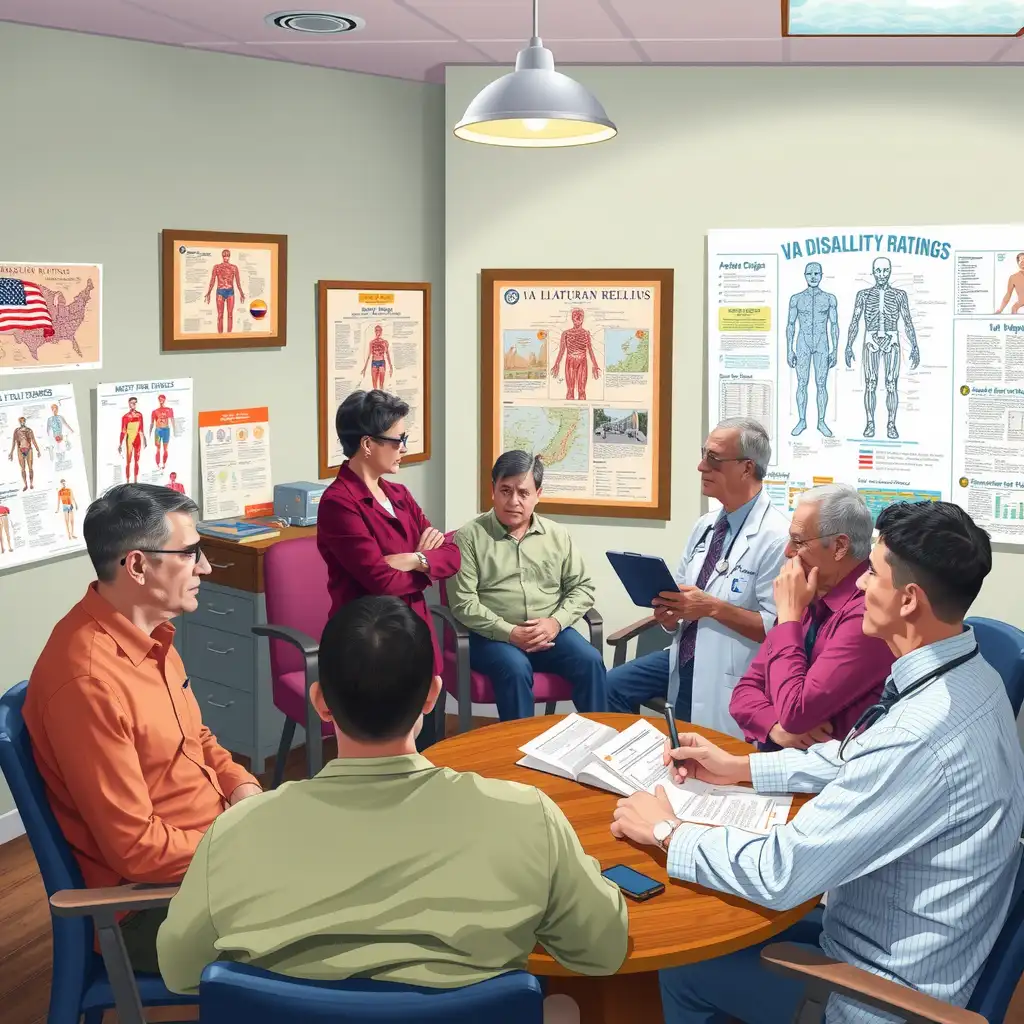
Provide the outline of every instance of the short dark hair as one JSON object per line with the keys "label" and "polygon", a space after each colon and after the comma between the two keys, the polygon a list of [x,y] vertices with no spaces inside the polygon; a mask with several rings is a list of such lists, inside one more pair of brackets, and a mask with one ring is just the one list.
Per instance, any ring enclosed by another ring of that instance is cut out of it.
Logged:
{"label": "short dark hair", "polygon": [[522,450],[513,450],[502,453],[494,463],[491,473],[492,485],[496,486],[500,480],[518,477],[528,472],[532,472],[535,487],[540,491],[543,481],[544,467],[540,457],[528,453]]}
{"label": "short dark hair", "polygon": [[376,389],[369,391],[354,391],[338,407],[336,415],[336,432],[346,458],[351,458],[357,451],[363,437],[379,437],[385,435],[398,420],[409,415],[410,406],[395,395]]}
{"label": "short dark hair", "polygon": [[161,548],[166,542],[169,534],[168,513],[184,513],[195,516],[199,508],[192,499],[167,487],[142,483],[124,483],[112,487],[90,505],[83,520],[83,534],[89,556],[100,581],[109,582],[114,580],[120,560],[131,550],[145,548]]}
{"label": "short dark hair", "polygon": [[421,714],[434,673],[434,653],[430,629],[424,621],[396,596],[364,596],[347,603],[327,622],[319,647],[319,680],[326,703],[339,729],[350,738],[365,742],[395,739],[407,734]]}
{"label": "short dark hair", "polygon": [[885,544],[894,582],[898,587],[914,582],[923,590],[937,618],[946,623],[962,621],[979,592],[993,565],[989,535],[959,506],[946,502],[919,501],[894,503],[883,510],[876,521],[879,538]]}

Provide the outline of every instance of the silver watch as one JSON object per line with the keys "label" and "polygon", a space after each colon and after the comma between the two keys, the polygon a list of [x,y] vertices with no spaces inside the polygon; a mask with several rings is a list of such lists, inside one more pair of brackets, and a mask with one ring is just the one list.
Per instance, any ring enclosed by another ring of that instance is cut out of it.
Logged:
{"label": "silver watch", "polygon": [[675,819],[669,819],[657,822],[653,828],[653,834],[654,838],[658,844],[663,850],[667,850],[669,841],[681,822]]}
{"label": "silver watch", "polygon": [[416,555],[423,570],[428,572],[430,567],[428,561],[423,553],[424,552],[416,552]]}

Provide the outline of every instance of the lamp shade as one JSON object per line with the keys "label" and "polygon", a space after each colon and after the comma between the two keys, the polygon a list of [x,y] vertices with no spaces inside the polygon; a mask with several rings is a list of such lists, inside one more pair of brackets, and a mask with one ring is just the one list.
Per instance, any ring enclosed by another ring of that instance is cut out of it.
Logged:
{"label": "lamp shade", "polygon": [[454,130],[455,135],[464,140],[493,145],[532,148],[576,146],[603,141],[616,136],[617,130],[600,103],[586,88],[567,76],[555,71],[553,54],[535,37],[527,48],[519,52],[515,70],[485,87],[470,103],[465,114]]}

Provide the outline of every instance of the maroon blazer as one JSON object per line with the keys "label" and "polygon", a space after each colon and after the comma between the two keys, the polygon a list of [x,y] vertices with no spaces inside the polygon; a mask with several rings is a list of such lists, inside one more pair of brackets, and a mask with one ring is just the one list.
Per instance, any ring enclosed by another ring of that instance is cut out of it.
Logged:
{"label": "maroon blazer", "polygon": [[430,568],[430,572],[394,570],[383,560],[386,555],[414,552],[424,530],[432,526],[406,487],[381,480],[381,487],[396,512],[393,518],[372,495],[362,480],[350,470],[346,461],[334,480],[322,495],[317,516],[317,546],[327,566],[332,616],[347,602],[366,595],[389,595],[398,597],[423,619],[431,631],[434,649],[435,674],[441,673],[441,654],[424,592],[435,580],[450,578],[460,569],[461,559],[459,548],[451,541],[424,553]]}

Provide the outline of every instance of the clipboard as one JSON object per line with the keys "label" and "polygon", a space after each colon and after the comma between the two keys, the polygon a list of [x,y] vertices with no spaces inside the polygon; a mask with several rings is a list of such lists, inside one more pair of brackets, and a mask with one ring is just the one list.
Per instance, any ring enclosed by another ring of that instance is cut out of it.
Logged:
{"label": "clipboard", "polygon": [[664,560],[659,557],[630,552],[609,551],[605,554],[634,604],[642,608],[653,608],[653,599],[663,592],[674,592],[678,590],[678,585]]}

